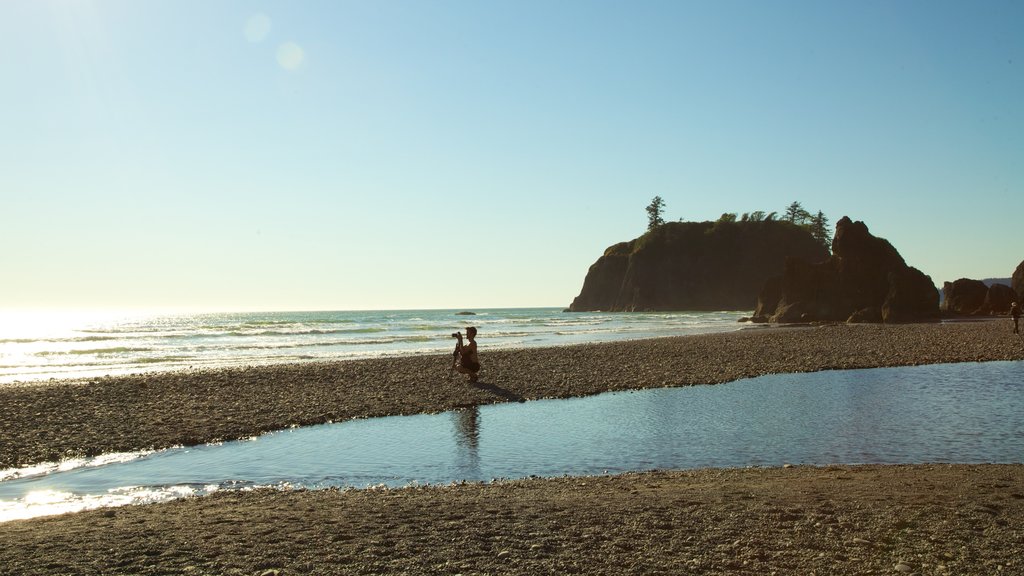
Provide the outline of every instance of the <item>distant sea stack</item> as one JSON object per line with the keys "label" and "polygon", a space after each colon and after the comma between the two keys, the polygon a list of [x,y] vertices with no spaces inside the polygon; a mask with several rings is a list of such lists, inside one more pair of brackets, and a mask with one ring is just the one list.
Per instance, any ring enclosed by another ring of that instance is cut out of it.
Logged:
{"label": "distant sea stack", "polygon": [[985,283],[979,280],[962,278],[952,282],[945,282],[942,289],[943,299],[940,307],[941,311],[954,314],[972,314],[981,307],[986,298],[989,288]]}
{"label": "distant sea stack", "polygon": [[1017,267],[1014,272],[1011,279],[1011,287],[1016,292],[1019,304],[1024,298],[1024,260]]}
{"label": "distant sea stack", "polygon": [[952,282],[945,282],[942,289],[943,299],[940,308],[943,313],[949,315],[1001,315],[1009,313],[1012,303],[1017,300],[1019,296],[1010,285],[1001,282],[977,280],[962,278]]}
{"label": "distant sea stack", "polygon": [[880,322],[907,322],[939,319],[939,295],[930,277],[907,265],[895,248],[886,240],[871,235],[865,223],[844,216],[836,225],[832,256],[822,262],[811,263],[801,258],[787,258],[782,276],[774,278],[765,283],[755,313],[755,321],[767,321],[784,323],[818,321]]}
{"label": "distant sea stack", "polygon": [[613,245],[589,268],[581,292],[571,304],[569,311],[751,310],[755,306],[760,288],[770,276],[777,273],[789,256],[818,261],[828,257],[828,251],[805,229],[785,221],[719,222],[671,222],[660,225],[637,239]]}
{"label": "distant sea stack", "polygon": [[1018,296],[1014,290],[1008,285],[1000,283],[996,283],[989,286],[983,304],[973,313],[977,315],[1001,315],[1009,313],[1012,303],[1017,300]]}

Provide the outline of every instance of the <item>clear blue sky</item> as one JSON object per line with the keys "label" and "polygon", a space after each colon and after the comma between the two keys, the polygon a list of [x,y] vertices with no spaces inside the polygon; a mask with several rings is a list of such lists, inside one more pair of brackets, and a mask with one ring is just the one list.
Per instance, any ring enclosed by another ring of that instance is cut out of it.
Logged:
{"label": "clear blue sky", "polygon": [[1024,255],[1024,2],[858,1],[410,1],[4,0],[0,10],[0,307],[139,307],[249,310],[565,306],[578,294],[587,269],[607,246],[642,234],[651,197],[664,197],[668,219],[709,220],[724,212],[781,211],[794,199],[835,221],[844,215],[863,221],[935,281],[1010,275]]}

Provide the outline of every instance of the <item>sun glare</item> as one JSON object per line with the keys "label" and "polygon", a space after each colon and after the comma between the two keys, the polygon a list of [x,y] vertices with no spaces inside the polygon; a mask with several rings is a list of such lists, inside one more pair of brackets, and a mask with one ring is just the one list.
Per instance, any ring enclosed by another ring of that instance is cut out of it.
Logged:
{"label": "sun glare", "polygon": [[14,310],[12,311],[0,311],[0,340],[33,339],[48,337],[55,337],[67,334],[83,319],[82,312],[35,311],[23,310]]}
{"label": "sun glare", "polygon": [[66,338],[81,330],[100,325],[108,325],[112,323],[164,314],[155,310],[72,310],[50,309],[27,310],[18,309],[4,310],[0,309],[0,343],[5,340],[32,340],[44,338]]}

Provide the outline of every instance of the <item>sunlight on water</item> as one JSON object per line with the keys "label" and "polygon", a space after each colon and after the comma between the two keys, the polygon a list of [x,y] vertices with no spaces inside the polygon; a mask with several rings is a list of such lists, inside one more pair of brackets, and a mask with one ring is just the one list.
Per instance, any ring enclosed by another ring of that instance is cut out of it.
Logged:
{"label": "sunlight on water", "polygon": [[135,459],[144,457],[155,452],[152,450],[134,452],[109,453],[90,458],[76,458],[55,462],[43,463],[25,467],[0,470],[0,482],[7,480],[43,475],[55,472],[65,472],[82,468],[95,467],[118,463],[128,462]]}
{"label": "sunlight on water", "polygon": [[0,310],[0,341],[50,339],[68,337],[72,335],[78,327],[100,323],[105,323],[116,319],[119,315],[108,313],[77,311],[54,311],[48,310],[40,311]]}
{"label": "sunlight on water", "polygon": [[30,492],[19,502],[0,501],[0,522],[76,512],[106,507],[113,507],[136,504],[144,504],[161,502],[189,496],[213,493],[217,488],[199,490],[184,486],[174,486],[163,488],[124,487],[112,489],[105,494],[95,495],[90,494],[80,495],[71,492],[47,489]]}
{"label": "sunlight on water", "polygon": [[232,367],[313,360],[338,360],[447,352],[453,346],[449,334],[472,323],[480,329],[482,349],[546,346],[735,330],[741,327],[737,322],[740,312],[666,313],[564,313],[558,308],[486,309],[467,317],[453,310],[178,314],[131,312],[18,312],[0,313],[0,384],[18,381],[37,381],[52,378],[89,378],[130,373],[202,368]]}

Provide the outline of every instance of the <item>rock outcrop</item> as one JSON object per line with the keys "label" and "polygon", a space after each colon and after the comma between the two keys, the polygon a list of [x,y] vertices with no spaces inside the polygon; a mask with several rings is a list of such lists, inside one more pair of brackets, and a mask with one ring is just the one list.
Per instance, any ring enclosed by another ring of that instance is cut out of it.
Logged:
{"label": "rock outcrop", "polygon": [[611,246],[589,269],[581,291],[569,307],[569,311],[752,310],[757,302],[758,291],[768,278],[777,272],[789,256],[817,261],[828,257],[828,251],[804,229],[783,221],[720,222],[672,222],[664,224],[636,239]]}
{"label": "rock outcrop", "polygon": [[1016,293],[1010,286],[999,283],[988,286],[984,300],[981,306],[973,312],[977,315],[1005,315],[1009,313],[1012,304],[1018,297]]}
{"label": "rock outcrop", "polygon": [[1024,261],[1022,261],[1015,270],[1011,279],[1011,287],[1017,294],[1019,303],[1024,301]]}
{"label": "rock outcrop", "polygon": [[782,275],[766,282],[761,292],[754,319],[781,323],[819,321],[883,322],[906,322],[938,319],[939,315],[939,295],[930,277],[907,265],[895,248],[886,240],[871,235],[865,223],[844,217],[836,225],[832,256],[823,262],[812,263],[800,258],[787,258]]}
{"label": "rock outcrop", "polygon": [[1001,315],[1008,314],[1011,304],[1020,297],[1011,287],[1001,283],[989,283],[985,281],[962,278],[952,282],[945,282],[942,289],[943,299],[940,308],[943,313],[951,315]]}
{"label": "rock outcrop", "polygon": [[943,312],[966,315],[972,314],[981,307],[988,292],[988,286],[980,280],[961,278],[953,282],[944,282],[942,290],[943,294],[943,300],[940,307]]}

